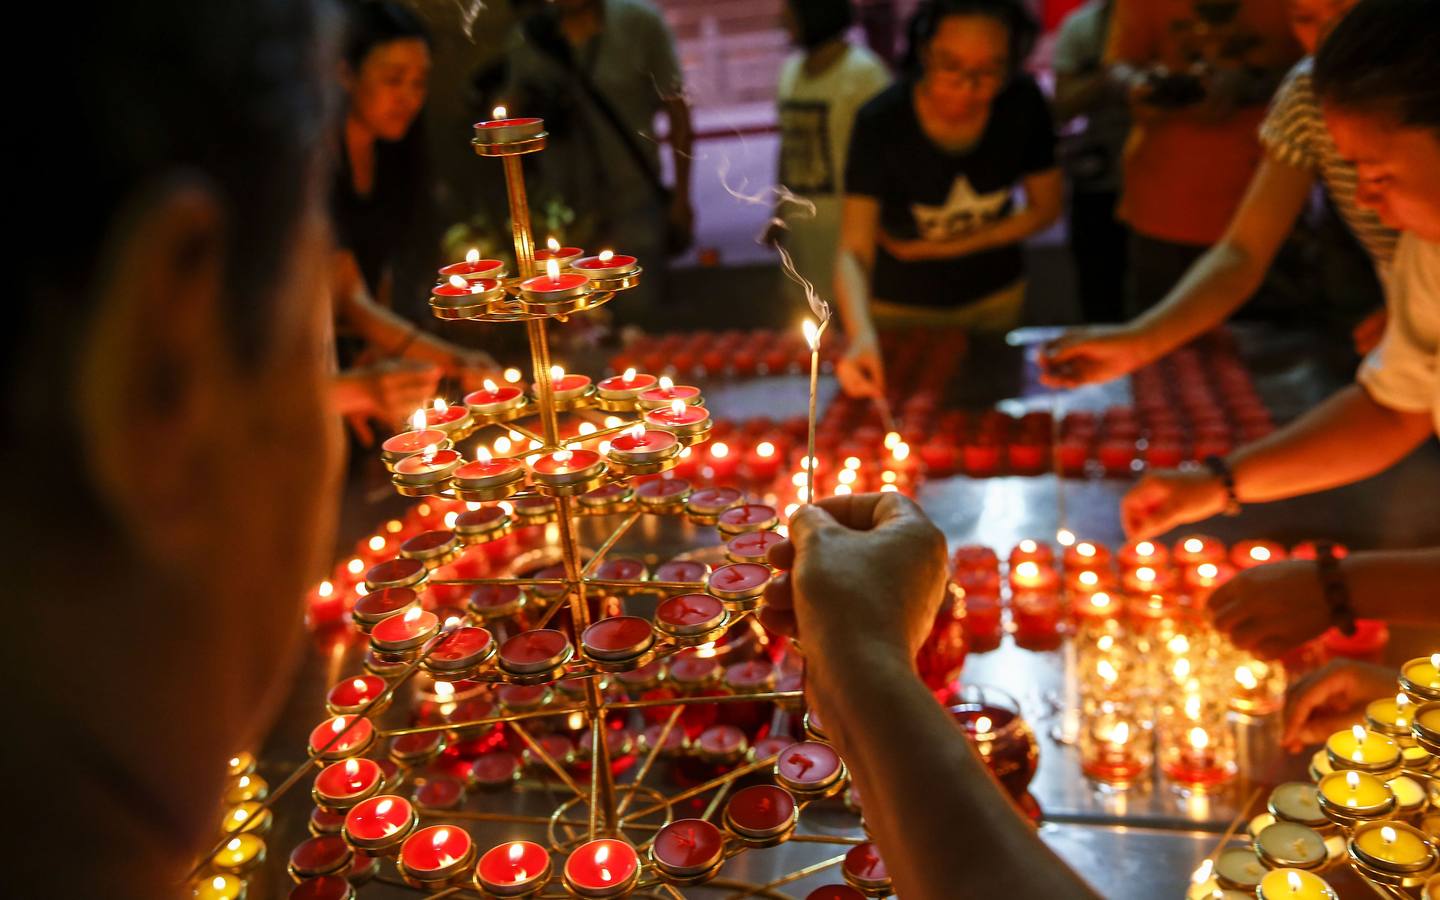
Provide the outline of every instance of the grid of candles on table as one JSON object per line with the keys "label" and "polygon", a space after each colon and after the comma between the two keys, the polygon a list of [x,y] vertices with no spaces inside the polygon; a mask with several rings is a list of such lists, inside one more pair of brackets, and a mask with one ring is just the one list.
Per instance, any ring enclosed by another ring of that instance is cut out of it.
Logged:
{"label": "grid of candles on table", "polygon": [[1336,897],[1317,873],[1347,861],[1362,879],[1400,891],[1401,897],[1420,887],[1424,898],[1440,897],[1440,813],[1436,806],[1440,793],[1430,780],[1440,746],[1440,655],[1410,660],[1401,666],[1397,695],[1374,700],[1365,706],[1364,722],[1333,733],[1312,756],[1309,770],[1314,783],[1292,782],[1275,787],[1264,812],[1247,823],[1250,845],[1225,847],[1195,870],[1188,898],[1206,900],[1228,890],[1266,897]]}

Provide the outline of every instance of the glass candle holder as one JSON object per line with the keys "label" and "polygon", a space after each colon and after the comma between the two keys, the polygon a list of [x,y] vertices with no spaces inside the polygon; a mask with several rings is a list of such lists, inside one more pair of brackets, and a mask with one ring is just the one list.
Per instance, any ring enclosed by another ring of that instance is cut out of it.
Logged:
{"label": "glass candle holder", "polygon": [[1156,730],[1161,771],[1181,790],[1202,791],[1227,782],[1236,772],[1236,750],[1233,732],[1225,726],[1222,716],[1207,712],[1202,704],[1198,715],[1189,715],[1183,705],[1178,714],[1173,710],[1162,716]]}
{"label": "glass candle holder", "polygon": [[1082,772],[1088,777],[1101,784],[1117,788],[1124,788],[1142,778],[1149,769],[1153,759],[1151,734],[1129,710],[1119,706],[1108,705],[1096,714],[1089,717],[1081,733],[1079,742]]}
{"label": "glass candle holder", "polygon": [[1261,716],[1275,712],[1283,706],[1287,682],[1285,670],[1280,663],[1263,661],[1248,655],[1239,656],[1234,667],[1230,685],[1229,706],[1232,711],[1248,715]]}
{"label": "glass candle holder", "polygon": [[997,688],[973,684],[962,687],[951,696],[949,712],[961,725],[983,760],[1017,803],[1025,801],[1028,786],[1038,766],[1038,746],[1033,732],[1022,716],[1018,702],[1009,694]]}

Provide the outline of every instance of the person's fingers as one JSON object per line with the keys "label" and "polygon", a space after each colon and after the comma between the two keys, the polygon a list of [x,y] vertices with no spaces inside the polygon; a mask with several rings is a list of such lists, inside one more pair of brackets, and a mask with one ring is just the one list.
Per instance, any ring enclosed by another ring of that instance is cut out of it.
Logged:
{"label": "person's fingers", "polygon": [[767,585],[764,594],[764,601],[766,605],[781,609],[788,609],[792,607],[794,601],[792,583],[789,573],[778,573]]}
{"label": "person's fingers", "polygon": [[795,556],[795,547],[788,539],[772,546],[767,553],[767,559],[771,567],[782,570],[788,570],[793,567]]}
{"label": "person's fingers", "polygon": [[789,522],[789,540],[794,545],[797,556],[805,553],[817,534],[837,524],[831,515],[822,507],[816,504],[804,504],[791,515]]}
{"label": "person's fingers", "polygon": [[1271,635],[1258,641],[1253,651],[1256,656],[1266,660],[1276,660],[1282,657],[1294,647],[1294,642],[1281,636]]}
{"label": "person's fingers", "polygon": [[1262,642],[1276,635],[1276,624],[1263,617],[1251,617],[1240,620],[1229,632],[1230,641],[1236,648],[1249,652],[1254,652]]}
{"label": "person's fingers", "polygon": [[1236,578],[1217,588],[1208,601],[1208,608],[1214,628],[1226,633],[1245,615],[1248,602],[1246,598],[1249,579],[1242,578],[1246,573],[1237,573]]}
{"label": "person's fingers", "polygon": [[1333,669],[1325,669],[1303,680],[1292,690],[1287,702],[1285,715],[1284,738],[1287,742],[1298,741],[1305,724],[1321,709],[1333,707],[1335,699],[1344,697],[1347,691],[1343,675]]}
{"label": "person's fingers", "polygon": [[758,614],[760,622],[767,631],[794,638],[798,636],[798,621],[792,611],[776,609],[763,605]]}

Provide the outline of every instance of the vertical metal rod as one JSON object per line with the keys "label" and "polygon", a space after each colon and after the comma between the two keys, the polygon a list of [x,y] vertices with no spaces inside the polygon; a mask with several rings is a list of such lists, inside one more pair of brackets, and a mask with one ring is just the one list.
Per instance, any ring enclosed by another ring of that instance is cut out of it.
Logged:
{"label": "vertical metal rod", "polygon": [[807,485],[807,503],[814,503],[818,500],[815,487],[816,453],[816,427],[818,396],[818,380],[820,356],[819,351],[819,334],[817,333],[811,352],[811,362],[808,407],[808,427],[806,475]]}

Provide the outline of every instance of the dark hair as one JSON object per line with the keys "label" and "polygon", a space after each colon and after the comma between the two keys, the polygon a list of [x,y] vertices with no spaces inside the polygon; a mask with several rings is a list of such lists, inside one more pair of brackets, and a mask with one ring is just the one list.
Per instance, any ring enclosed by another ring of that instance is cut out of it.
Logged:
{"label": "dark hair", "polygon": [[22,90],[18,157],[7,187],[8,213],[17,227],[11,247],[19,264],[21,301],[8,303],[3,355],[11,403],[4,426],[21,428],[33,414],[31,396],[44,390],[63,397],[75,372],[71,357],[88,323],[90,298],[108,237],[124,227],[121,215],[150,188],[180,174],[206,179],[226,213],[225,277],[227,328],[243,358],[259,361],[269,346],[273,311],[265,304],[293,244],[300,214],[314,197],[329,132],[331,58],[321,37],[332,20],[315,0],[153,0],[141,9],[125,4],[91,4],[81,17],[65,4],[40,4],[33,12],[47,22],[36,33],[63,35],[74,52]]}
{"label": "dark hair", "polygon": [[418,39],[430,46],[431,37],[423,21],[409,7],[387,0],[365,0],[351,5],[347,8],[347,33],[344,58],[352,68],[358,70],[367,55],[378,46],[395,40]]}
{"label": "dark hair", "polygon": [[1387,115],[1403,125],[1440,129],[1440,4],[1429,0],[1364,0],[1349,11],[1323,42],[1316,55],[1313,70],[1313,88],[1323,101],[1344,108]]}
{"label": "dark hair", "polygon": [[1019,71],[1030,55],[1040,32],[1039,25],[1027,7],[1019,0],[924,0],[908,22],[908,44],[903,63],[903,70],[912,77],[918,77],[922,71],[922,54],[939,29],[940,23],[947,17],[959,15],[985,16],[995,19],[1006,27],[1008,35],[1008,64],[1012,73]]}
{"label": "dark hair", "polygon": [[800,45],[808,49],[813,49],[845,34],[854,22],[854,12],[851,0],[789,0],[798,28]]}

